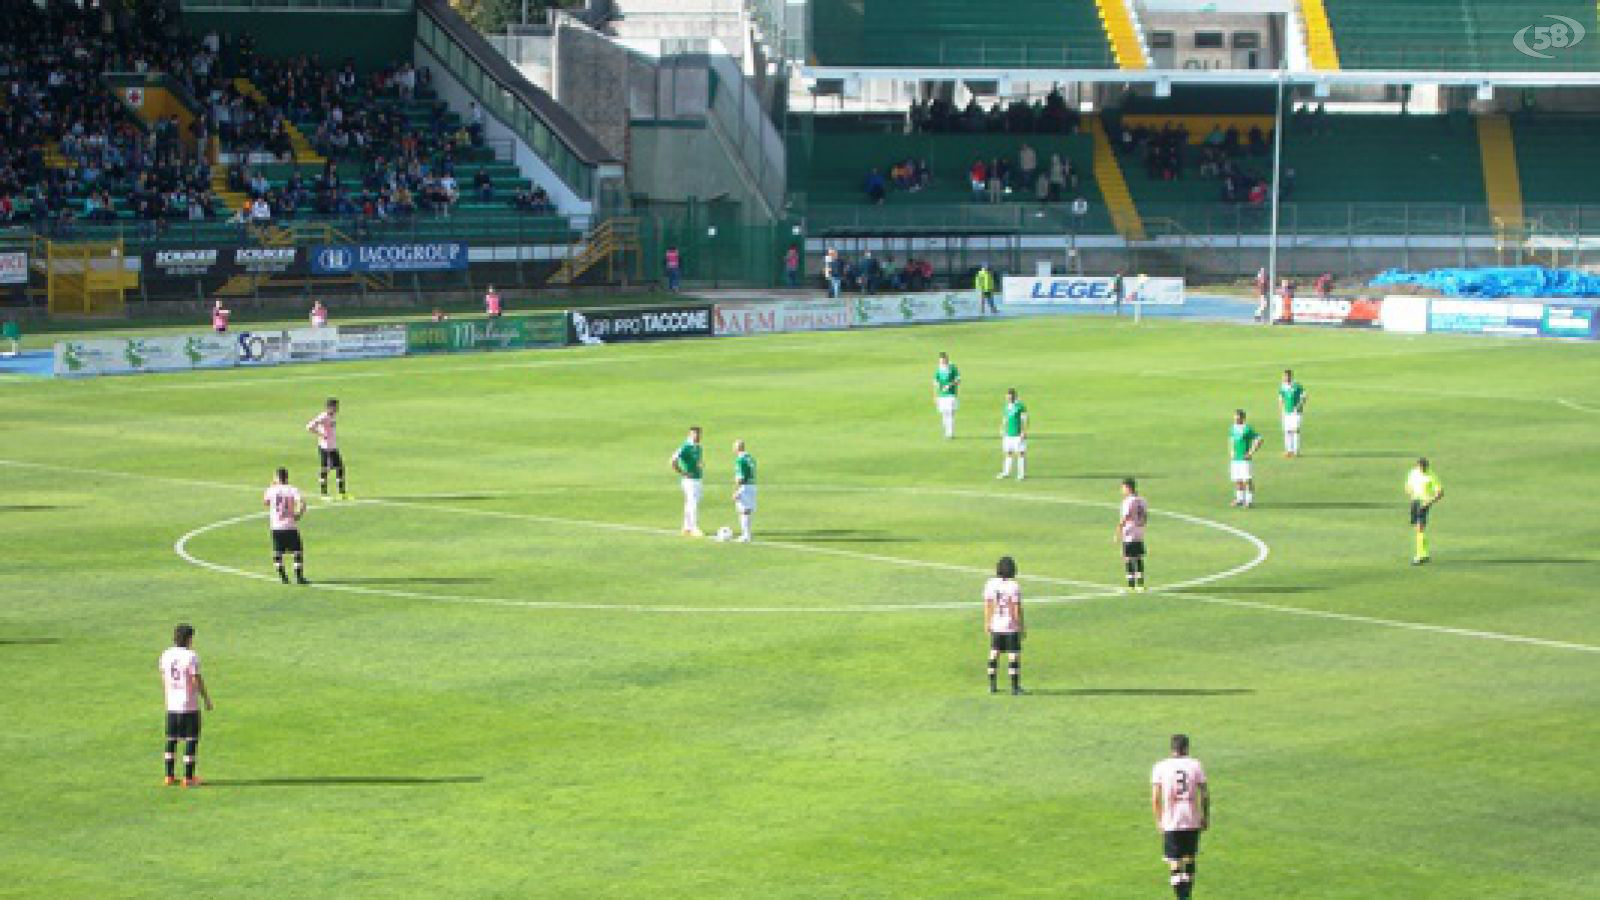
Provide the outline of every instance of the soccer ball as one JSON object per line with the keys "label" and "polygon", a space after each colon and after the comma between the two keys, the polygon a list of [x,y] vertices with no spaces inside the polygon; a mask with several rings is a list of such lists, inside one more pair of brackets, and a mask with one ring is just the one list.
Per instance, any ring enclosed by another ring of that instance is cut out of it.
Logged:
{"label": "soccer ball", "polygon": [[732,531],[731,528],[725,526],[718,529],[715,535],[715,540],[721,542],[725,542],[731,539],[732,535]]}

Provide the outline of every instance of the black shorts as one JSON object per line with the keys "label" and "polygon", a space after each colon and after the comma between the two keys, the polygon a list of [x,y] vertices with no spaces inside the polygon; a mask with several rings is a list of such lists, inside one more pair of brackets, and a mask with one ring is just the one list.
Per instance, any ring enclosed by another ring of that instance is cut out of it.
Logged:
{"label": "black shorts", "polygon": [[1123,542],[1123,556],[1126,558],[1142,558],[1146,552],[1145,546],[1142,540],[1128,541]]}
{"label": "black shorts", "polygon": [[341,452],[337,449],[327,449],[319,448],[320,464],[321,469],[325,470],[330,469],[343,469],[344,465]]}
{"label": "black shorts", "polygon": [[1420,501],[1412,500],[1410,510],[1410,524],[1424,527],[1427,525],[1430,508]]}
{"label": "black shorts", "polygon": [[271,530],[274,553],[279,554],[287,552],[299,553],[303,551],[302,541],[298,529]]}
{"label": "black shorts", "polygon": [[201,717],[199,711],[179,712],[170,712],[166,713],[166,735],[168,740],[199,740],[201,732]]}
{"label": "black shorts", "polygon": [[1006,633],[991,633],[991,649],[996,652],[1011,653],[1021,653],[1021,634],[1016,632]]}
{"label": "black shorts", "polygon": [[1201,832],[1197,830],[1175,830],[1163,832],[1163,858],[1169,860],[1178,860],[1184,858],[1192,858],[1198,855]]}

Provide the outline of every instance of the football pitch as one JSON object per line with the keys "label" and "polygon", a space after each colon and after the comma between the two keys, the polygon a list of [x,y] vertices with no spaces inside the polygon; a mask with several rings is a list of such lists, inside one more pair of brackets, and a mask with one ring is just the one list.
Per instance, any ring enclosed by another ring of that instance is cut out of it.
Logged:
{"label": "football pitch", "polygon": [[[1567,897],[1600,895],[1594,852],[1600,789],[1592,763],[1600,689],[1600,357],[1587,345],[1073,317],[945,326],[1,385],[0,536],[7,555],[0,629],[4,706],[0,894],[21,896],[1168,897],[1148,779],[1172,732],[1188,732],[1210,776],[1214,817],[1199,859],[1196,897]],[[206,714],[198,790],[161,787],[161,697],[155,663],[178,621],[191,622],[216,711]],[[681,493],[667,461],[690,424],[705,427],[707,475],[702,525],[734,526],[731,441],[743,437],[760,465],[760,505],[750,546],[679,536]],[[998,556],[1016,557],[1028,615],[1021,697],[987,694],[980,591]],[[279,464],[313,502],[303,525],[310,587],[281,586],[272,571],[260,495]],[[1114,529],[1119,479],[1132,475],[1151,503],[1149,594],[1122,595]],[[1446,490],[1430,527],[1434,563],[1414,568],[1402,485],[1417,455],[1430,456]],[[315,443],[304,427],[335,394],[354,501],[318,502]],[[1226,437],[1233,409],[1244,406],[1267,440],[1256,464],[1256,508],[1231,509]],[[998,480],[1001,395],[1016,386],[1032,417],[1027,481]],[[1287,365],[1309,389],[1302,458],[1283,459],[1274,388]],[[948,350],[964,376],[956,440],[942,440],[931,380],[937,352]]]}

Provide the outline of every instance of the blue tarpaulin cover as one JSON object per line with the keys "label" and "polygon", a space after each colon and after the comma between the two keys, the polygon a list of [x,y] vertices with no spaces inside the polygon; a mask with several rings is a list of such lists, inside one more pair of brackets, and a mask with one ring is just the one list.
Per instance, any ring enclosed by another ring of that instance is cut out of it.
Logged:
{"label": "blue tarpaulin cover", "polygon": [[1421,272],[1410,272],[1394,269],[1385,272],[1372,279],[1372,285],[1411,285],[1438,291],[1449,297],[1478,298],[1559,298],[1600,297],[1600,277],[1571,269],[1553,269],[1537,266],[1517,267],[1444,268]]}

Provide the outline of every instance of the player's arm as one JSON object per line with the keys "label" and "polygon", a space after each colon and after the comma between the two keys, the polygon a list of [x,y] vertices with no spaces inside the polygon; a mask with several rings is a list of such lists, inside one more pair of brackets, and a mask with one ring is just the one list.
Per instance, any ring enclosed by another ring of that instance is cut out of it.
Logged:
{"label": "player's arm", "polygon": [[307,509],[307,505],[303,496],[297,498],[296,518],[297,520],[305,516]]}
{"label": "player's arm", "polygon": [[1021,415],[1021,431],[1019,436],[1025,440],[1027,436],[1030,422],[1030,416],[1025,410]]}
{"label": "player's arm", "polygon": [[1306,403],[1308,395],[1308,391],[1302,389],[1300,396],[1294,411],[1298,414],[1303,413]]}
{"label": "player's arm", "polygon": [[1444,491],[1441,483],[1436,484],[1436,490],[1432,498],[1425,504],[1425,508],[1430,508],[1442,498]]}
{"label": "player's arm", "polygon": [[994,611],[994,598],[990,595],[986,594],[984,600],[984,614],[983,618],[984,626],[984,630],[986,634],[992,634],[992,619]]}
{"label": "player's arm", "polygon": [[321,422],[321,418],[319,417],[310,421],[306,426],[307,431],[322,438]]}
{"label": "player's arm", "polygon": [[195,672],[193,677],[198,691],[204,702],[205,707],[207,711],[213,710],[213,703],[210,697],[204,681],[203,677],[199,672]]}
{"label": "player's arm", "polygon": [[681,464],[681,453],[676,452],[669,457],[669,465],[674,472],[680,475],[685,475],[686,473]]}
{"label": "player's arm", "polygon": [[1151,786],[1151,802],[1152,812],[1155,824],[1158,830],[1161,830],[1162,807],[1161,786],[1159,782],[1153,782]]}
{"label": "player's arm", "polygon": [[1025,638],[1026,636],[1026,628],[1024,614],[1024,609],[1020,593],[1017,598],[1016,609],[1016,613],[1018,634]]}
{"label": "player's arm", "polygon": [[1264,437],[1257,433],[1246,456],[1247,459],[1252,458],[1262,445],[1264,441]]}
{"label": "player's arm", "polygon": [[1210,813],[1210,805],[1209,788],[1207,783],[1202,781],[1197,786],[1201,808],[1200,830],[1205,830],[1209,827]]}

